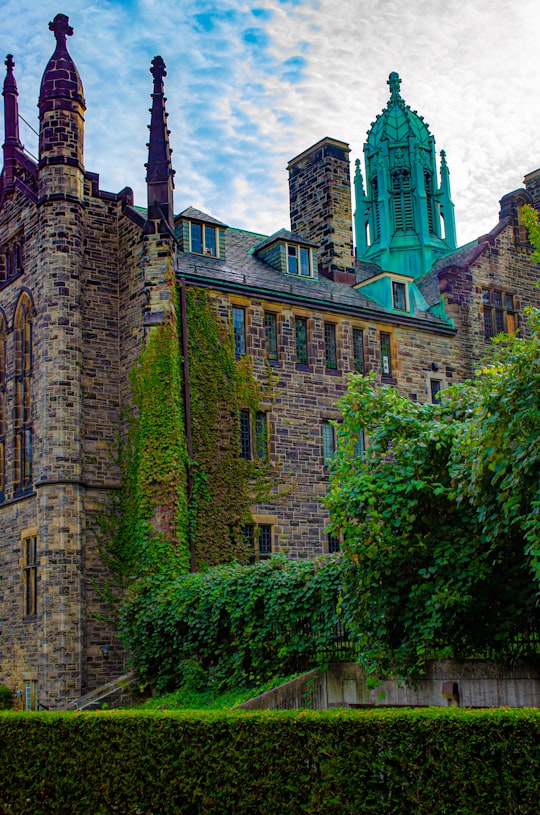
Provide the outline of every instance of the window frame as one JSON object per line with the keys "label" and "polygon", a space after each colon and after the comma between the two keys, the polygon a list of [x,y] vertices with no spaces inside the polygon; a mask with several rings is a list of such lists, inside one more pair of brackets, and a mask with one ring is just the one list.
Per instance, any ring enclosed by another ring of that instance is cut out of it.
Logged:
{"label": "window frame", "polygon": [[[381,371],[382,379],[386,381],[392,380],[394,376],[392,354],[392,336],[391,332],[379,331],[379,342],[381,357]],[[387,343],[387,353],[384,353],[385,349]],[[387,362],[385,367],[385,358]]]}
{"label": "window frame", "polygon": [[287,274],[293,276],[307,279],[313,277],[313,254],[311,248],[300,244],[286,243],[286,260]]}
{"label": "window frame", "polygon": [[[273,524],[256,521],[243,525],[242,531],[244,542],[250,553],[250,557],[252,561],[264,560],[269,559],[274,552],[274,537]],[[262,551],[260,545],[261,533],[264,529],[265,547],[269,541],[269,547]]]}
{"label": "window frame", "polygon": [[257,410],[253,412],[247,408],[241,408],[239,415],[239,433],[240,457],[246,461],[252,461],[267,464],[269,463],[269,426],[268,411],[262,410]]}
{"label": "window frame", "polygon": [[32,406],[33,342],[33,323],[32,306],[29,298],[26,294],[19,300],[14,319],[15,359],[15,393],[13,413],[14,417],[14,424],[13,428],[15,449],[14,462],[14,487],[15,497],[29,492],[32,488],[33,470],[33,439]]}
{"label": "window frame", "polygon": [[[404,312],[409,312],[408,299],[408,289],[407,284],[402,281],[391,279],[392,303],[392,308],[397,311]],[[403,306],[399,305],[400,298],[396,294],[396,290],[398,286],[403,294]]]}
{"label": "window frame", "polygon": [[[189,247],[190,253],[213,258],[219,258],[219,237],[218,228],[214,225],[199,221],[189,220]],[[194,231],[200,228],[200,235],[194,239]],[[213,234],[213,240],[208,241],[209,234]]]}
{"label": "window frame", "polygon": [[337,326],[336,323],[325,321],[323,325],[324,337],[324,342],[325,364],[326,371],[338,372],[337,330]]}
{"label": "window frame", "polygon": [[336,428],[333,423],[334,419],[323,419],[321,423],[321,448],[324,470],[328,469],[332,461],[336,451],[337,436],[336,432]]}
{"label": "window frame", "polygon": [[271,363],[277,363],[279,359],[278,326],[278,316],[276,312],[269,311],[265,311],[263,317],[263,322],[265,334],[266,346],[266,358]]}
{"label": "window frame", "polygon": [[[295,334],[295,355],[296,365],[306,369],[309,365],[309,341],[308,318],[306,317],[294,315],[294,320],[295,324],[294,328]],[[299,340],[299,326],[303,326],[305,334],[304,337],[304,350],[305,352],[300,359],[299,352],[299,348],[301,347],[301,343]]]}
{"label": "window frame", "polygon": [[[355,373],[366,374],[365,349],[365,332],[364,328],[356,327],[353,326],[352,335],[353,369]],[[360,355],[357,350],[362,350]]]}
{"label": "window frame", "polygon": [[26,621],[32,621],[36,619],[38,615],[38,587],[39,565],[37,528],[24,531],[21,537],[22,561],[23,609],[23,619]]}
{"label": "window frame", "polygon": [[[482,287],[481,295],[482,301],[482,315],[484,331],[484,338],[487,343],[494,337],[501,333],[515,334],[519,326],[518,319],[518,310],[516,304],[516,297],[515,293],[494,286],[492,287]],[[511,308],[508,307],[508,300],[510,297]],[[500,296],[500,303],[496,301]]]}
{"label": "window frame", "polygon": [[[232,304],[232,324],[235,353],[237,359],[247,354],[247,341],[246,318],[246,308],[238,305]],[[242,315],[241,320],[237,321],[236,317]]]}

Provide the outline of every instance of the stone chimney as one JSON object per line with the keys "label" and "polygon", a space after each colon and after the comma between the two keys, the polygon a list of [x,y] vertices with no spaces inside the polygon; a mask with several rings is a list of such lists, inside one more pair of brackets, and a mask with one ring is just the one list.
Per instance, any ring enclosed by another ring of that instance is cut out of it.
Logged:
{"label": "stone chimney", "polygon": [[352,215],[349,158],[350,149],[347,143],[326,137],[290,161],[288,165],[289,177],[291,230],[318,244],[319,273],[333,280],[351,285],[355,283],[352,231]]}

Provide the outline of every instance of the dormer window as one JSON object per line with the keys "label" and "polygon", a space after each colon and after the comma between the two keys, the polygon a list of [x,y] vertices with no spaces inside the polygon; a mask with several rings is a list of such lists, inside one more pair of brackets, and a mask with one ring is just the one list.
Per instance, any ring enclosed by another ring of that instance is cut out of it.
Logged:
{"label": "dormer window", "polygon": [[306,277],[312,277],[312,266],[311,251],[309,248],[287,243],[287,273],[294,275],[300,275]]}
{"label": "dormer window", "polygon": [[392,294],[393,308],[402,311],[407,311],[407,295],[405,283],[400,282],[393,280],[392,283]]}
{"label": "dormer window", "polygon": [[213,257],[218,257],[218,249],[217,232],[216,227],[192,221],[190,224],[190,252]]}

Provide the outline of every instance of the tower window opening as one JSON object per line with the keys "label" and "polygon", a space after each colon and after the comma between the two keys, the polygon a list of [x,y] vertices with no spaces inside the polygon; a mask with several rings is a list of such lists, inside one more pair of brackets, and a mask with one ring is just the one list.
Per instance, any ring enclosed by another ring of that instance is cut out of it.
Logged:
{"label": "tower window opening", "polygon": [[394,214],[395,232],[401,232],[413,229],[412,190],[410,173],[406,170],[398,170],[392,174],[392,190],[394,209]]}

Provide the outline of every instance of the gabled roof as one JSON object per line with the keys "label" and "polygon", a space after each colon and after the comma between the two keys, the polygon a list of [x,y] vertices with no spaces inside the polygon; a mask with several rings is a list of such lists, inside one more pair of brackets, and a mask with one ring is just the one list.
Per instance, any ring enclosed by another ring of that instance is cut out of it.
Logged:
{"label": "gabled roof", "polygon": [[254,247],[253,251],[257,252],[278,241],[283,241],[300,244],[315,248],[319,245],[307,239],[296,233],[294,233],[285,229],[281,229],[258,244]]}
{"label": "gabled roof", "polygon": [[222,227],[227,229],[227,225],[223,223],[211,216],[193,207],[189,206],[177,215],[175,216],[175,220],[181,218],[198,221]]}

